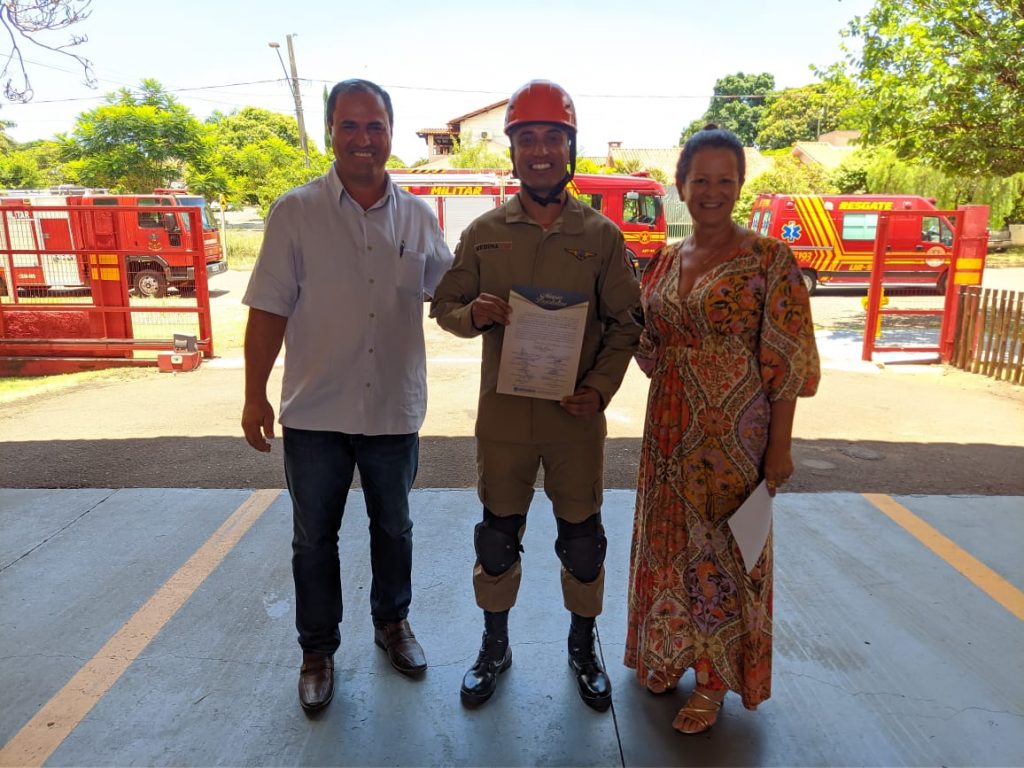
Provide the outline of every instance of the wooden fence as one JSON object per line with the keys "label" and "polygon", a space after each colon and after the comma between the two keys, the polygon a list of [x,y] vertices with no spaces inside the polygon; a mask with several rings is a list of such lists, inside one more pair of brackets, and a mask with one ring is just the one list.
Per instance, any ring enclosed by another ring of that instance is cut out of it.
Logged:
{"label": "wooden fence", "polygon": [[951,364],[960,369],[1019,385],[1024,384],[1024,292],[990,289],[971,286],[961,288],[958,298],[957,326]]}

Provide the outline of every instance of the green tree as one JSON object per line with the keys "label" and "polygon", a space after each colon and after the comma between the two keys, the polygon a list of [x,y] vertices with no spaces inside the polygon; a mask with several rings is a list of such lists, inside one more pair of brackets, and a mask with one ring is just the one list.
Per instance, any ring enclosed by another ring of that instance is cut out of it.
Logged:
{"label": "green tree", "polygon": [[475,141],[471,134],[467,134],[464,139],[455,141],[452,152],[449,156],[450,167],[464,169],[511,169],[512,165],[507,151],[495,151],[490,144],[480,141]]}
{"label": "green tree", "polygon": [[246,106],[227,115],[216,110],[205,122],[210,127],[215,142],[219,145],[226,145],[239,149],[249,144],[258,143],[274,136],[299,146],[299,139],[297,123],[295,118],[260,108]]}
{"label": "green tree", "polygon": [[761,117],[775,87],[774,75],[767,73],[746,75],[741,72],[717,79],[709,106],[702,117],[694,121],[684,129],[678,145],[682,146],[689,137],[710,122],[734,132],[746,146],[753,145],[758,134]]}
{"label": "green tree", "polygon": [[645,168],[640,159],[635,158],[616,160],[613,168],[603,167],[600,172],[622,174],[645,173],[660,183],[664,185],[669,183],[667,175],[659,168]]}
{"label": "green tree", "polygon": [[759,193],[820,194],[833,193],[837,191],[824,169],[819,166],[808,166],[790,154],[776,156],[773,167],[746,182],[733,212],[733,220],[745,226],[749,220],[754,197]]}
{"label": "green tree", "polygon": [[1024,172],[1009,177],[985,176],[974,174],[950,174],[937,167],[918,162],[901,161],[892,148],[884,148],[870,152],[864,164],[867,181],[867,191],[874,193],[893,193],[914,194],[935,199],[939,208],[953,209],[965,204],[984,204],[990,207],[990,227],[997,229],[1001,227],[1019,199],[1024,195]]}
{"label": "green tree", "polygon": [[5,155],[10,153],[15,150],[17,145],[15,141],[7,134],[6,130],[15,126],[15,122],[8,120],[0,120],[0,155]]}
{"label": "green tree", "polygon": [[72,135],[62,137],[71,170],[85,185],[108,188],[121,192],[142,192],[169,184],[184,177],[186,162],[201,167],[207,162],[204,154],[208,147],[203,141],[204,127],[187,108],[180,104],[154,80],[143,80],[138,91],[123,89],[106,97],[106,104],[79,115]]}
{"label": "green tree", "polygon": [[833,130],[857,128],[857,124],[849,115],[850,106],[856,102],[855,85],[848,79],[816,83],[796,88],[785,89],[766,106],[759,123],[759,132],[756,138],[757,146],[766,149],[778,149],[788,147],[799,141],[812,141],[822,134]]}
{"label": "green tree", "polygon": [[838,192],[845,194],[865,194],[869,192],[868,166],[872,158],[872,154],[865,150],[858,150],[845,160],[836,168],[831,171],[829,175],[830,180]]}
{"label": "green tree", "polygon": [[9,189],[28,188],[43,188],[68,183],[77,183],[77,179],[68,175],[61,159],[61,146],[55,141],[34,141],[12,147],[11,151],[0,154],[0,187]]}
{"label": "green tree", "polygon": [[245,107],[229,114],[215,113],[207,120],[208,134],[204,139],[210,150],[202,155],[209,160],[204,164],[196,164],[187,176],[189,187],[210,196],[214,193],[224,195],[235,202],[260,206],[265,211],[274,199],[289,188],[306,182],[325,171],[331,159],[318,150],[314,143],[309,146],[311,168],[306,168],[299,144],[297,123],[294,117],[254,107]]}
{"label": "green tree", "polygon": [[46,175],[39,167],[34,158],[27,153],[18,151],[0,156],[0,187],[7,189],[28,189],[48,186]]}
{"label": "green tree", "polygon": [[596,163],[596,161],[586,157],[577,156],[576,173],[596,174],[610,171],[605,165]]}
{"label": "green tree", "polygon": [[923,160],[953,175],[1009,176],[1024,170],[1024,32],[1024,5],[1018,0],[878,0],[868,13],[852,21],[846,33],[862,42],[861,54],[846,54],[857,69],[856,78],[865,94],[863,142],[870,145],[891,145],[901,159]]}
{"label": "green tree", "polygon": [[311,167],[305,167],[302,150],[293,143],[273,136],[261,142],[250,144],[236,151],[232,159],[234,172],[229,197],[233,200],[258,206],[264,216],[273,201],[287,190],[305,183],[326,172],[330,160],[321,152],[310,152]]}

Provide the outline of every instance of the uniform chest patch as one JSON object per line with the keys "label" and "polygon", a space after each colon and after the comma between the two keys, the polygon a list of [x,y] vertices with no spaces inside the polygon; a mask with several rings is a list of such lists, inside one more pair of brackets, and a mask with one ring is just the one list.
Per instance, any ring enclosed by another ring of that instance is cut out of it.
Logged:
{"label": "uniform chest patch", "polygon": [[570,248],[564,248],[565,252],[572,256],[578,261],[582,261],[598,256],[597,252],[587,250]]}
{"label": "uniform chest patch", "polygon": [[512,241],[499,241],[501,242],[478,243],[475,247],[475,252],[479,253],[481,252],[495,250],[512,250]]}

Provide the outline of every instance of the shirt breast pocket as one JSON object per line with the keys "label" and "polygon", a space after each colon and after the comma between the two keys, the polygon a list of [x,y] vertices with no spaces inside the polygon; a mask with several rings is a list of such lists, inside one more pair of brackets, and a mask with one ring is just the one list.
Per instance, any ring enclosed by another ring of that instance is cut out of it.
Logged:
{"label": "shirt breast pocket", "polygon": [[400,293],[407,295],[422,296],[424,289],[423,283],[426,260],[426,253],[405,248],[399,259],[397,279],[397,287]]}

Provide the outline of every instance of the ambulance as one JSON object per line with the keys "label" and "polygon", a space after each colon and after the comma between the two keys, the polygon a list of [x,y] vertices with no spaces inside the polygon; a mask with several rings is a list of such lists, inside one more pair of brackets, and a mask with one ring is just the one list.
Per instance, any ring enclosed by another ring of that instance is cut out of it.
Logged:
{"label": "ambulance", "polygon": [[[798,194],[758,194],[753,204],[748,227],[756,232],[782,240],[790,245],[800,265],[808,292],[813,293],[818,286],[865,285],[869,282],[879,216],[881,212],[920,211],[935,211],[935,200],[913,195],[796,195]],[[920,218],[893,216],[891,220],[886,272],[882,281],[887,285],[928,285],[944,293],[954,241],[954,222],[937,214]]]}
{"label": "ambulance", "polygon": [[[568,188],[571,193],[612,220],[623,233],[631,265],[639,273],[658,250],[665,245],[667,231],[663,204],[664,188],[659,182],[642,173],[628,175],[610,174],[576,174]],[[390,170],[392,180],[400,187],[426,200],[437,215],[448,245],[454,251],[464,228],[479,215],[497,206],[519,191],[519,181],[506,172],[450,171],[418,172],[408,169]]]}

